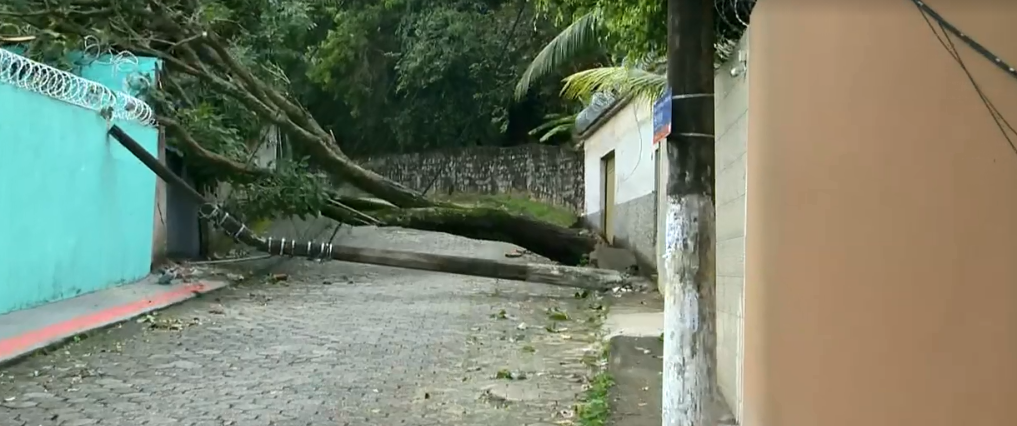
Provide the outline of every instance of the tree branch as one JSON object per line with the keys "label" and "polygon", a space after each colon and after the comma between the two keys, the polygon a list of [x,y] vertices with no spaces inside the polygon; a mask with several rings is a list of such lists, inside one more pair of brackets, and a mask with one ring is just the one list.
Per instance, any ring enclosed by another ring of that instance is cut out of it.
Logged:
{"label": "tree branch", "polygon": [[213,168],[219,173],[236,179],[252,181],[269,178],[272,174],[271,170],[262,169],[246,165],[230,159],[220,154],[211,151],[205,148],[193,138],[187,130],[178,122],[161,114],[156,120],[164,125],[167,131],[173,135],[186,151],[193,154]]}

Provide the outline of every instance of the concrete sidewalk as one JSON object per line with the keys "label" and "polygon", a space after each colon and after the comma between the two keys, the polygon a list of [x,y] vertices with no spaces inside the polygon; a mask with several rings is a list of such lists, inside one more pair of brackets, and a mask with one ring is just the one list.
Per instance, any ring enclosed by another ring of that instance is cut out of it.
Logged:
{"label": "concrete sidewalk", "polygon": [[80,334],[105,327],[194,298],[199,294],[205,293],[224,287],[227,283],[220,281],[202,281],[185,284],[159,285],[155,276],[150,276],[138,282],[95,292],[48,304],[0,315],[0,365],[7,364],[48,346],[59,343]]}
{"label": "concrete sidewalk", "polygon": [[610,392],[610,416],[608,424],[612,426],[657,426],[661,425],[662,385],[662,366],[663,344],[659,337],[663,331],[663,304],[658,293],[644,294],[630,294],[613,301],[604,325],[609,347],[608,369],[614,382]]}
{"label": "concrete sidewalk", "polygon": [[[611,413],[608,424],[612,426],[658,426],[662,423],[663,345],[661,338],[664,328],[663,301],[658,293],[626,295],[614,301],[604,325],[609,346],[608,369],[615,383],[610,392]],[[719,394],[713,408],[720,425],[733,425],[737,423]]]}

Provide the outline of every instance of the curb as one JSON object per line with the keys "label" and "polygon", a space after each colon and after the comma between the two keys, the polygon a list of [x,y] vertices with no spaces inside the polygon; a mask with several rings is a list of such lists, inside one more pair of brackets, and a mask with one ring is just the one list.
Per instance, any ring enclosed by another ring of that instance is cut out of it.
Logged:
{"label": "curb", "polygon": [[37,351],[59,345],[80,334],[106,328],[152,312],[160,310],[192,299],[200,295],[227,287],[228,283],[220,281],[202,281],[170,289],[160,294],[132,302],[106,308],[95,312],[59,322],[9,338],[0,341],[0,366],[6,366],[16,362]]}

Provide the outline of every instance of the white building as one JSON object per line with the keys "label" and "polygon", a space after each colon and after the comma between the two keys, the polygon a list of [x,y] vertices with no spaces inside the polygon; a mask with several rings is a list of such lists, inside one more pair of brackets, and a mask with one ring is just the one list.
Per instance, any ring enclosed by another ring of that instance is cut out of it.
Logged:
{"label": "white building", "polygon": [[[633,250],[642,267],[655,272],[662,254],[664,197],[667,176],[666,143],[653,144],[652,107],[646,100],[613,104],[579,135],[585,154],[585,219],[589,225],[601,232],[610,243]],[[743,305],[745,242],[746,152],[748,108],[746,35],[732,61],[718,71],[715,80],[716,188],[717,223],[716,252],[718,382],[724,398],[734,414],[740,421],[742,401]]]}

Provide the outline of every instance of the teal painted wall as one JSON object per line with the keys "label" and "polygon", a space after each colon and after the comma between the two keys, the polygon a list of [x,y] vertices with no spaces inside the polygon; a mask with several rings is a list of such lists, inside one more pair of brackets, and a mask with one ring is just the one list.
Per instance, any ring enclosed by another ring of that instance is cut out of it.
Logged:
{"label": "teal painted wall", "polygon": [[[150,273],[156,177],[117,142],[106,135],[107,123],[97,112],[0,83],[0,313],[22,309],[138,280]],[[124,74],[139,72],[153,75],[158,63],[141,57],[139,63],[130,70],[101,63],[93,63],[82,67],[79,74],[117,90],[123,89]],[[156,154],[159,134],[155,128],[136,123],[117,123],[147,150]]]}

